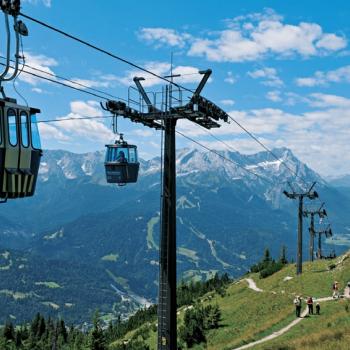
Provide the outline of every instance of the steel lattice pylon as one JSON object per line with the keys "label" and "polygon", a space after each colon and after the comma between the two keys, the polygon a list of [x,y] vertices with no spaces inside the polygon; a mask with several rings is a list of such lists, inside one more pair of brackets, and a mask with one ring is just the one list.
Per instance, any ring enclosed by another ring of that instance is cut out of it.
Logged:
{"label": "steel lattice pylon", "polygon": [[[159,93],[146,92],[141,84],[143,78],[137,77],[133,78],[137,88],[129,88],[129,96],[128,105],[120,101],[108,101],[103,108],[118,116],[128,118],[132,121],[156,129],[164,130],[164,148],[161,228],[160,242],[159,263],[158,323],[158,350],[177,350],[177,335],[176,270],[176,136],[176,124],[178,119],[187,119],[208,129],[220,127],[219,120],[228,121],[227,113],[210,101],[199,95],[211,74],[211,70],[198,72],[204,76],[188,102],[183,102],[181,89],[179,87],[174,94],[172,85],[168,85]],[[131,93],[136,90],[139,95],[135,98],[131,98]],[[161,101],[157,101],[157,97],[160,93]]]}

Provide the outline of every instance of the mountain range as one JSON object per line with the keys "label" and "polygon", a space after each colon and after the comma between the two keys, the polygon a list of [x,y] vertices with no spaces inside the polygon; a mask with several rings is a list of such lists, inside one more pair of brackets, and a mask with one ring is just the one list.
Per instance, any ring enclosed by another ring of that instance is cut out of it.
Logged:
{"label": "mountain range", "polygon": [[[0,224],[0,307],[6,306],[2,320],[9,316],[21,322],[27,314],[29,318],[40,308],[41,312],[64,316],[68,321],[81,323],[89,319],[95,307],[110,317],[125,316],[141,305],[156,301],[157,291],[161,169],[161,158],[142,161],[138,183],[120,187],[106,184],[102,152],[76,154],[66,151],[45,151],[42,161],[35,197],[9,202],[1,207]],[[282,193],[284,189],[300,191],[317,181],[316,189],[325,205],[338,240],[329,241],[324,247],[344,251],[349,244],[350,219],[348,215],[350,208],[348,187],[328,182],[298,159],[286,147],[272,150],[278,159],[265,152],[249,155],[226,151],[218,154],[201,152],[195,149],[182,149],[177,152],[177,261],[179,279],[205,279],[218,272],[227,272],[234,277],[244,274],[262,255],[264,248],[268,247],[273,255],[277,257],[282,246],[286,246],[289,257],[295,257],[296,237],[297,203],[286,198]],[[308,233],[305,219],[304,240],[304,257],[307,258]],[[306,207],[321,205],[317,203],[305,203]],[[93,291],[94,303],[90,305],[91,296]]]}

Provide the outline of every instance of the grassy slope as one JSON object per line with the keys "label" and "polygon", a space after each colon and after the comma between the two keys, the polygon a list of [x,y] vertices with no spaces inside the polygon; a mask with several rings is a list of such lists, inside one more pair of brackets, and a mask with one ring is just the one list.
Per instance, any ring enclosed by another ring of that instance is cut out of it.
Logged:
{"label": "grassy slope", "polygon": [[[287,265],[283,270],[266,279],[260,280],[257,274],[250,275],[264,292],[259,293],[247,288],[248,284],[244,281],[230,285],[224,298],[214,293],[210,300],[208,295],[199,301],[205,304],[218,304],[222,312],[222,325],[219,329],[210,331],[207,335],[207,346],[201,345],[193,349],[227,350],[260,339],[282,328],[295,318],[294,313],[293,298],[296,293],[305,296],[321,297],[330,296],[332,283],[335,280],[339,281],[342,288],[350,278],[350,257],[331,271],[327,270],[330,264],[337,262],[339,258],[333,261],[317,261],[313,263],[305,263],[303,267],[303,274],[300,278],[295,275],[295,265]],[[322,316],[315,316],[305,319],[287,333],[274,340],[267,342],[251,349],[280,349],[282,344],[288,349],[316,349],[320,350],[333,349],[348,349],[350,337],[350,312],[345,309],[346,304],[350,310],[350,302],[345,300],[322,303]],[[156,333],[151,331],[147,342],[152,349],[156,349]],[[183,307],[179,312],[178,321],[181,325],[184,312]],[[286,276],[294,277],[290,280],[284,281]],[[132,334],[128,334],[125,339],[131,338]]]}

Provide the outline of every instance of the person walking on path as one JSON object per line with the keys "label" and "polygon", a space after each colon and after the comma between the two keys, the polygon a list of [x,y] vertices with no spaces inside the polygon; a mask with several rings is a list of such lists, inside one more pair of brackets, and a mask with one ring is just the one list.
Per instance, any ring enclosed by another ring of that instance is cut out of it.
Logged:
{"label": "person walking on path", "polygon": [[316,315],[320,315],[320,305],[317,301],[316,308]]}
{"label": "person walking on path", "polygon": [[296,296],[294,300],[295,309],[296,313],[296,317],[300,317],[302,305],[302,301],[300,296]]}
{"label": "person walking on path", "polygon": [[307,299],[308,310],[308,314],[310,315],[313,315],[313,300],[311,296]]}
{"label": "person walking on path", "polygon": [[339,282],[335,281],[333,284],[333,298],[339,298]]}

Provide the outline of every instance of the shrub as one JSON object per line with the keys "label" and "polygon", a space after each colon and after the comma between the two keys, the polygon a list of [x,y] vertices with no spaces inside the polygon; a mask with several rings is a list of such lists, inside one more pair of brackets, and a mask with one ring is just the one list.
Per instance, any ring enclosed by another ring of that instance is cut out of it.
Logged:
{"label": "shrub", "polygon": [[221,311],[217,305],[214,306],[210,305],[203,307],[199,305],[195,305],[193,309],[186,310],[184,317],[184,325],[180,328],[179,332],[180,342],[185,343],[188,348],[192,348],[195,344],[199,344],[206,341],[205,332],[211,329],[217,329],[221,320]]}
{"label": "shrub", "polygon": [[336,268],[336,265],[334,264],[330,264],[328,267],[329,270],[332,270]]}
{"label": "shrub", "polygon": [[261,271],[260,272],[260,278],[265,278],[272,275],[273,274],[277,272],[283,268],[284,264],[283,264],[280,262],[276,263],[275,261],[272,261],[266,268]]}

